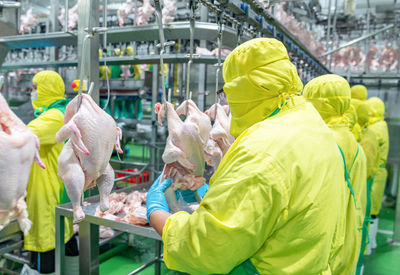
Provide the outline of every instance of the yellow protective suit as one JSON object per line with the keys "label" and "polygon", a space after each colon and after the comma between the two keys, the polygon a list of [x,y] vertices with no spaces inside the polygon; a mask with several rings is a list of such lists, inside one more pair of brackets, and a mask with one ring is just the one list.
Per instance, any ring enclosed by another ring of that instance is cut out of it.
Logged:
{"label": "yellow protective suit", "polygon": [[356,108],[355,109],[354,105],[350,104],[349,108],[345,111],[344,116],[347,118],[348,122],[349,128],[351,131],[356,124],[357,124],[358,118]]}
{"label": "yellow protective suit", "polygon": [[[111,77],[111,70],[109,66],[99,66],[99,79],[106,79],[108,75],[109,80]],[[103,57],[103,53],[101,49],[99,49],[99,58],[101,58]]]}
{"label": "yellow protective suit", "polygon": [[379,150],[378,152],[379,145],[377,137],[373,131],[367,126],[369,121],[369,109],[368,105],[364,101],[357,109],[358,123],[362,129],[359,143],[363,148],[367,158],[367,179],[372,180],[375,175],[379,165]]}
{"label": "yellow protective suit", "polygon": [[[357,120],[351,131],[353,131],[352,132],[356,138],[357,141],[359,142],[361,138],[361,134],[362,128],[358,122],[358,120]],[[357,113],[357,111],[359,106],[363,104],[365,102],[358,99],[352,98],[351,101],[351,105],[354,106],[354,107]]]}
{"label": "yellow protective suit", "polygon": [[[32,81],[37,84],[38,98],[32,104],[34,108],[44,107],[50,108],[28,124],[32,132],[37,135],[40,141],[40,149],[39,153],[42,160],[46,166],[45,170],[36,165],[32,165],[27,190],[27,208],[32,225],[28,235],[24,238],[24,246],[27,250],[39,252],[45,252],[55,248],[55,207],[60,204],[60,199],[64,187],[62,182],[57,175],[57,169],[58,157],[63,147],[63,144],[58,144],[55,139],[56,133],[64,124],[63,120],[64,116],[62,111],[66,104],[64,93],[65,89],[63,80],[56,72],[50,71],[42,71],[35,75]],[[65,233],[65,242],[69,241],[73,234],[71,220],[66,220]]]}
{"label": "yellow protective suit", "polygon": [[[301,97],[286,98],[300,93],[302,85],[295,68],[290,62],[285,48],[282,43],[274,39],[258,38],[241,44],[227,58],[223,66],[224,87],[232,113],[231,133],[238,138],[230,148],[210,181],[210,186],[198,209],[191,215],[185,212],[179,212],[169,217],[163,229],[164,261],[169,268],[193,274],[228,273],[235,267],[233,274],[248,274],[243,271],[236,272],[237,268],[250,262],[262,274],[332,274],[328,262],[341,202],[340,197],[344,195],[343,162],[332,134],[313,107]],[[283,104],[281,110],[276,108]]]}
{"label": "yellow protective suit", "polygon": [[365,208],[366,188],[366,173],[367,166],[364,152],[349,129],[348,120],[344,113],[349,109],[351,97],[350,87],[347,81],[338,75],[328,74],[312,79],[304,88],[303,94],[306,99],[312,103],[329,127],[333,132],[335,139],[342,152],[346,170],[345,175],[347,182],[346,194],[341,198],[343,207],[340,211],[340,226],[336,232],[337,236],[336,250],[330,259],[332,274],[355,274],[361,243],[362,229],[365,213]]}
{"label": "yellow protective suit", "polygon": [[385,108],[384,103],[378,97],[373,97],[367,100],[367,104],[369,105],[370,115],[368,129],[374,132],[377,138],[379,145],[379,166],[376,173],[372,187],[371,196],[372,203],[371,210],[371,215],[378,215],[380,211],[381,207],[382,200],[386,183],[387,173],[386,167],[386,163],[389,147],[389,137],[387,124],[384,119],[384,114]]}
{"label": "yellow protective suit", "polygon": [[365,101],[367,99],[368,95],[367,88],[363,85],[355,85],[351,87],[351,96],[353,99],[357,99],[363,101]]}

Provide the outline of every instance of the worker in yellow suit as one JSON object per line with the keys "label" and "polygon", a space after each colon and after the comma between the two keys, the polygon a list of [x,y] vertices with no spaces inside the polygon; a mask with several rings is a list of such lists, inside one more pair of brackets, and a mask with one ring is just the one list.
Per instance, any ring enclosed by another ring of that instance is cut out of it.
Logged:
{"label": "worker in yellow suit", "polygon": [[[359,105],[366,100],[368,95],[366,87],[363,85],[355,85],[351,87],[351,98],[352,96],[351,104],[357,109]],[[359,124],[357,123],[352,127],[352,131],[358,141],[360,140],[361,130],[362,130]]]}
{"label": "worker in yellow suit", "polygon": [[376,135],[379,145],[378,149],[379,153],[379,166],[376,172],[372,187],[371,196],[372,205],[371,206],[371,216],[373,220],[370,226],[370,244],[372,249],[377,248],[376,237],[378,229],[378,223],[379,219],[377,217],[380,211],[386,183],[387,176],[386,163],[389,147],[389,137],[387,124],[384,119],[385,106],[383,101],[375,96],[366,101],[369,107],[370,115],[368,128]]}
{"label": "worker in yellow suit", "polygon": [[366,100],[368,96],[367,88],[363,85],[359,84],[351,87],[351,96],[354,100],[355,99],[362,101],[366,101]]}
{"label": "worker in yellow suit", "polygon": [[[29,217],[33,223],[28,235],[24,238],[24,246],[26,250],[33,251],[32,259],[33,267],[41,273],[45,274],[55,272],[55,265],[54,261],[55,257],[55,207],[60,204],[64,186],[62,182],[57,175],[57,169],[58,157],[63,147],[63,144],[58,144],[55,138],[57,131],[65,124],[63,122],[65,109],[68,102],[64,96],[65,89],[63,81],[59,74],[53,71],[43,71],[36,74],[32,80],[34,89],[31,95],[32,104],[37,118],[31,121],[28,125],[32,132],[37,135],[40,141],[40,149],[39,154],[47,169],[42,169],[34,164],[31,169],[27,190],[27,208]],[[72,224],[71,220],[66,220],[65,233],[65,240],[68,241],[66,251],[66,256],[76,256],[77,252],[77,244],[75,238],[70,239],[73,235]]]}
{"label": "worker in yellow suit", "polygon": [[362,227],[365,214],[362,205],[365,201],[366,193],[366,187],[367,165],[364,150],[358,144],[348,125],[348,119],[344,114],[350,106],[351,96],[350,87],[347,81],[342,77],[332,74],[320,76],[308,82],[304,89],[303,94],[307,101],[312,103],[333,133],[337,144],[341,152],[344,164],[344,175],[347,185],[345,194],[341,199],[343,200],[340,218],[340,227],[338,228],[335,246],[335,251],[332,255],[331,264],[332,274],[355,274],[361,245],[362,233]]}
{"label": "worker in yellow suit", "polygon": [[329,261],[332,250],[331,246],[339,219],[339,212],[346,187],[342,157],[331,132],[313,106],[301,96],[302,84],[295,67],[290,61],[285,47],[279,40],[268,38],[257,38],[241,44],[226,58],[223,67],[224,88],[232,115],[230,133],[237,138],[224,157],[210,181],[209,188],[198,208],[192,215],[182,211],[171,215],[163,192],[171,183],[170,178],[160,183],[160,177],[152,186],[147,195],[147,214],[152,226],[162,235],[164,246],[164,261],[168,268],[194,274],[230,273],[235,274],[332,274]]}
{"label": "worker in yellow suit", "polygon": [[372,220],[370,214],[371,216],[371,191],[373,184],[374,179],[377,169],[379,160],[378,143],[376,136],[372,130],[368,128],[369,114],[369,108],[366,102],[362,102],[360,101],[357,108],[357,121],[360,126],[361,131],[360,134],[360,139],[359,143],[362,147],[366,155],[367,161],[367,190],[365,200],[365,207],[364,211],[365,215],[362,230],[363,233],[361,247],[357,267],[356,275],[362,274],[364,254],[370,254],[370,248],[366,248],[369,242],[368,236],[370,231],[369,225]]}

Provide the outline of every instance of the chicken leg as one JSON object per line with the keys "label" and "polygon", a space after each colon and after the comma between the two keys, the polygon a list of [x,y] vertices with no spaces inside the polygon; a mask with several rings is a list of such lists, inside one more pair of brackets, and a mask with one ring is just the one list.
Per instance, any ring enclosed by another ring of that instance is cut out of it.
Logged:
{"label": "chicken leg", "polygon": [[85,216],[81,206],[81,199],[85,182],[85,176],[79,161],[74,152],[72,146],[71,141],[68,141],[63,149],[63,154],[60,155],[58,162],[58,175],[63,181],[69,197],[72,203],[73,208],[74,212],[74,222],[77,222],[83,219]]}
{"label": "chicken leg", "polygon": [[108,164],[104,172],[96,181],[100,196],[100,210],[103,212],[108,210],[109,208],[109,196],[112,190],[114,183],[114,172],[110,164]]}

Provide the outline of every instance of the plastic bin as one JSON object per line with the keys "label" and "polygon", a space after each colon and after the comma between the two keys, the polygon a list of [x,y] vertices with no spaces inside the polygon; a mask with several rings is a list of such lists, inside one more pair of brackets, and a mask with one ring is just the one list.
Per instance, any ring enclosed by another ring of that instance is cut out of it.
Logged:
{"label": "plastic bin", "polygon": [[[138,176],[134,176],[130,178],[120,181],[122,182],[126,182],[131,184],[138,184],[145,183],[149,181],[149,177],[150,173],[149,171],[143,171],[143,173]],[[141,170],[134,168],[130,168],[126,169],[123,169],[123,171],[125,171],[135,173],[139,172]],[[129,174],[121,173],[117,173],[117,178],[120,178],[128,175]],[[139,182],[137,183],[137,177]]]}

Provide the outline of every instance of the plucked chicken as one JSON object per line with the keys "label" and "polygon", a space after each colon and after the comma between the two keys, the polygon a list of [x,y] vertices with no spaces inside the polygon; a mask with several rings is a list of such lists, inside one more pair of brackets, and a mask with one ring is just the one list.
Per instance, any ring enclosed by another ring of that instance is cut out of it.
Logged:
{"label": "plucked chicken", "polygon": [[80,204],[83,192],[88,189],[93,187],[97,184],[100,195],[100,207],[101,211],[105,211],[109,209],[109,195],[112,189],[114,181],[114,172],[109,162],[114,145],[119,153],[123,152],[120,147],[121,131],[117,126],[113,118],[100,108],[89,95],[82,94],[82,101],[79,109],[77,112],[78,95],[67,106],[64,118],[65,125],[57,132],[56,137],[57,142],[61,143],[69,139],[59,156],[58,165],[58,175],[64,182],[68,195],[72,202],[74,213],[74,221],[79,221],[84,218],[84,214]]}
{"label": "plucked chicken", "polygon": [[[207,141],[211,128],[211,124],[209,118],[196,107],[193,101],[189,100],[181,104],[176,111],[171,103],[159,104],[158,102],[155,106],[155,110],[158,115],[158,122],[162,124],[161,118],[166,116],[167,118],[169,135],[167,139],[166,146],[162,158],[165,163],[163,173],[163,177],[172,179],[172,188],[175,189],[181,188],[182,189],[190,188],[192,190],[198,189],[204,182],[203,176],[205,164],[204,151],[204,147]],[[179,114],[185,114],[187,109],[187,115],[185,121],[180,120]]]}
{"label": "plucked chicken", "polygon": [[22,230],[26,235],[31,227],[31,222],[28,218],[27,207],[25,201],[26,189],[33,160],[41,167],[45,170],[45,166],[41,161],[38,150],[40,146],[39,140],[23,122],[12,112],[3,96],[0,93],[0,186],[1,190],[0,195],[0,230],[12,220],[17,219]]}

